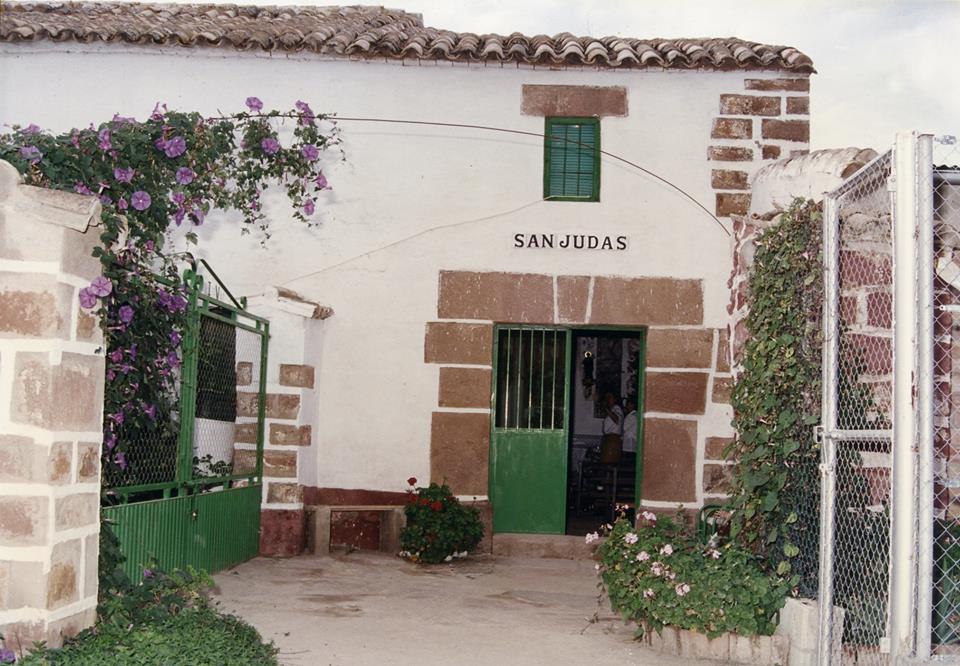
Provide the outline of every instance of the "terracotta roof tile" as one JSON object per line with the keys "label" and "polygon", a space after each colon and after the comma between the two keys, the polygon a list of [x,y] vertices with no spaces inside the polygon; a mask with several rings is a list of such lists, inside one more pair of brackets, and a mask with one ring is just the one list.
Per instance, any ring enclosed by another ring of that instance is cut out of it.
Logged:
{"label": "terracotta roof tile", "polygon": [[518,62],[548,65],[584,65],[608,68],[735,69],[776,69],[810,74],[814,71],[811,59],[792,47],[761,44],[735,38],[647,39],[578,37],[568,33],[528,36],[516,33],[510,35],[459,33],[424,26],[419,14],[373,6],[299,7],[216,5],[179,5],[100,2],[35,3],[3,2],[0,6],[0,42],[47,41],[93,43],[98,42],[195,47],[218,46],[247,50],[307,52],[362,58],[421,59],[456,61]]}

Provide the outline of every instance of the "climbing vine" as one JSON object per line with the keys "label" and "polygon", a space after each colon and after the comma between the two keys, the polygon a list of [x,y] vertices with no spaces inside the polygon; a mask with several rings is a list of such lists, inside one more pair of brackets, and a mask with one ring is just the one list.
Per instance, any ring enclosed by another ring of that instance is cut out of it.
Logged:
{"label": "climbing vine", "polygon": [[[43,131],[33,123],[0,136],[0,158],[14,164],[27,184],[97,196],[102,204],[100,244],[94,250],[103,272],[79,292],[80,307],[98,316],[105,337],[106,375],[103,453],[104,484],[109,486],[127,473],[130,442],[162,442],[175,435],[176,381],[180,361],[179,348],[188,302],[178,273],[185,258],[165,247],[170,227],[203,225],[213,209],[238,211],[242,217],[244,233],[256,228],[266,238],[270,228],[261,200],[270,185],[282,187],[290,201],[295,218],[310,225],[323,191],[330,188],[321,168],[321,152],[339,143],[336,125],[300,100],[290,112],[265,111],[259,98],[248,97],[245,112],[215,118],[169,110],[159,103],[145,121],[117,115],[107,122],[58,134]],[[185,235],[187,242],[198,243],[192,230]]]}
{"label": "climbing vine", "polygon": [[736,465],[729,507],[732,511],[731,536],[762,556],[778,574],[791,577],[793,585],[816,580],[816,573],[802,570],[801,552],[816,552],[818,526],[809,509],[817,506],[819,448],[814,440],[812,427],[820,420],[822,268],[820,258],[820,212],[813,202],[797,199],[781,215],[779,220],[757,236],[755,262],[749,278],[750,310],[746,323],[749,334],[743,353],[742,368],[732,394],[737,437],[729,448]]}

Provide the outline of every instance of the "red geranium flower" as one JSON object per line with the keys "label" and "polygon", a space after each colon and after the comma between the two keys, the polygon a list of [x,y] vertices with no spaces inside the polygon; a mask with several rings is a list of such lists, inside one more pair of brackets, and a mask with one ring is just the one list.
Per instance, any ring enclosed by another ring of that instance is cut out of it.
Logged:
{"label": "red geranium flower", "polygon": [[421,505],[426,506],[430,504],[430,500],[426,498],[421,498],[419,502]]}
{"label": "red geranium flower", "polygon": [[407,479],[407,481],[408,485],[412,486],[416,486],[417,480],[415,477],[411,477]]}
{"label": "red geranium flower", "polygon": [[432,510],[438,512],[442,510],[443,508],[443,504],[439,501],[434,501],[431,505]]}

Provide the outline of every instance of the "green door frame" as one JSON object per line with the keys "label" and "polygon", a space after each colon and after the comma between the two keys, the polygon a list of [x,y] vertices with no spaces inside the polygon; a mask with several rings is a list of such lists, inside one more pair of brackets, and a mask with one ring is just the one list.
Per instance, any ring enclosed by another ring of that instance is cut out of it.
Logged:
{"label": "green door frame", "polygon": [[[502,323],[494,325],[492,351],[491,398],[488,493],[496,515],[496,486],[498,457],[496,447],[499,430],[496,426],[498,377],[499,373],[499,334],[502,329],[518,330],[556,330],[564,333],[567,351],[564,370],[564,398],[563,437],[565,454],[562,476],[564,499],[561,507],[565,517],[570,438],[570,412],[573,407],[572,372],[575,355],[573,344],[574,333],[597,332],[610,332],[627,334],[639,338],[637,408],[637,442],[635,480],[635,506],[639,509],[641,498],[643,458],[646,359],[647,327],[599,326],[577,326],[529,325]],[[528,430],[520,432],[535,433],[553,431]],[[565,528],[558,533],[565,532]]]}

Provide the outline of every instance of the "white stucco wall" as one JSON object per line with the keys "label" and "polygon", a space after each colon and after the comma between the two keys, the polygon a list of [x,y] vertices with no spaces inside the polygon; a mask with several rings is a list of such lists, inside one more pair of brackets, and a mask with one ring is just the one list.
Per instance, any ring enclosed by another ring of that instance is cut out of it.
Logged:
{"label": "white stucco wall", "polygon": [[[407,477],[429,478],[430,413],[436,410],[438,366],[423,363],[424,325],[437,317],[438,270],[453,269],[579,275],[665,276],[704,280],[704,327],[725,327],[730,267],[729,239],[714,220],[683,197],[636,169],[603,157],[601,203],[542,202],[543,139],[473,130],[342,122],[345,162],[332,153],[327,173],[333,189],[318,206],[320,225],[310,229],[286,217],[285,201],[269,208],[273,236],[264,249],[254,236],[241,236],[234,216],[211,216],[200,232],[200,251],[237,294],[250,294],[281,284],[334,309],[335,315],[324,323],[322,337],[304,356],[318,371],[317,458],[310,476],[320,486],[401,490]],[[616,85],[628,88],[629,116],[601,119],[601,147],[649,168],[713,209],[707,148],[720,93],[743,92],[743,78],[777,77],[779,73],[557,70],[493,66],[334,61],[308,56],[270,56],[215,49],[106,48],[39,44],[0,47],[0,123],[31,123],[57,132],[110,118],[114,113],[145,117],[159,100],[176,109],[212,114],[242,110],[245,96],[260,96],[267,107],[288,108],[298,99],[308,100],[315,110],[348,116],[472,123],[543,133],[543,118],[520,115],[522,83]],[[512,239],[516,232],[628,235],[630,249],[622,252],[514,249]],[[729,429],[729,408],[709,405],[702,420],[721,432]],[[723,142],[756,148],[753,140]],[[283,355],[278,336],[270,353]],[[358,420],[358,404],[369,411]]]}

